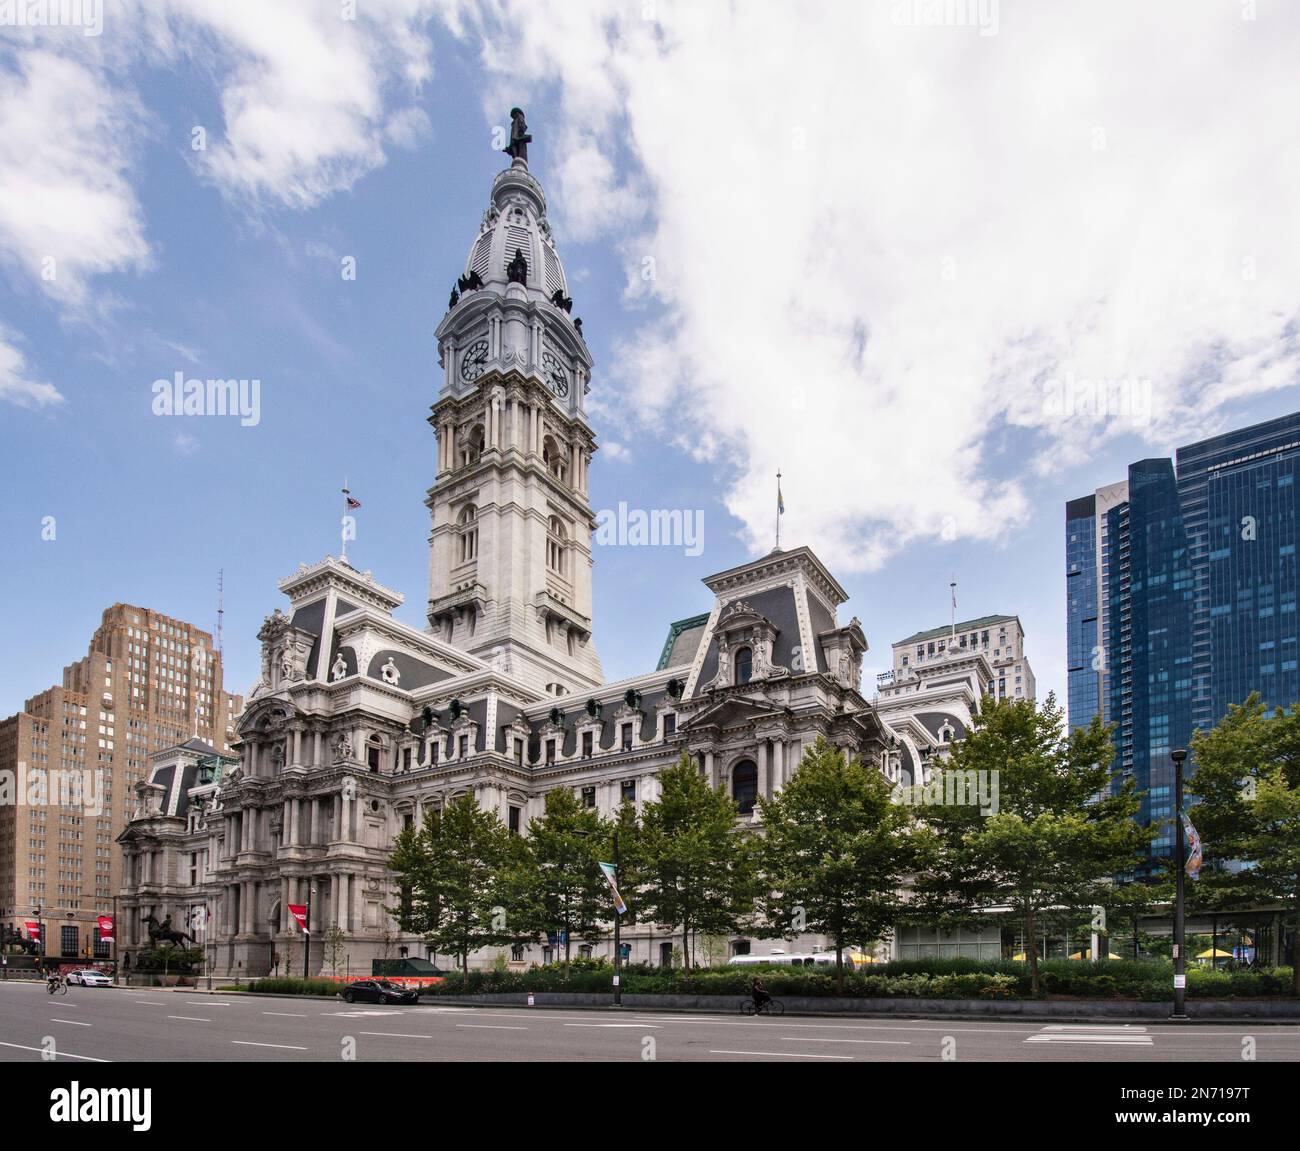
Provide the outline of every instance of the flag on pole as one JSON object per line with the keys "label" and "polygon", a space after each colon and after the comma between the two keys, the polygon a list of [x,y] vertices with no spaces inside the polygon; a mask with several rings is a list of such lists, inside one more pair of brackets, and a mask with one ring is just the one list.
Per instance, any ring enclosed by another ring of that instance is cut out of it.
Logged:
{"label": "flag on pole", "polygon": [[785,508],[782,495],[780,482],[781,478],[781,474],[778,471],[778,514],[784,514]]}
{"label": "flag on pole", "polygon": [[1187,875],[1193,879],[1197,879],[1203,860],[1203,846],[1201,838],[1187,815],[1183,812],[1181,818],[1187,836],[1188,848],[1185,870]]}
{"label": "flag on pole", "polygon": [[307,911],[305,905],[294,905],[290,904],[288,907],[289,913],[302,929],[304,934],[310,934],[307,922]]}
{"label": "flag on pole", "polygon": [[613,895],[615,909],[620,916],[626,913],[627,907],[621,897],[616,884],[616,874],[613,864],[600,862],[599,866],[605,877]]}
{"label": "flag on pole", "polygon": [[349,494],[346,498],[347,507],[353,510],[358,509],[362,506],[360,501],[354,498]]}

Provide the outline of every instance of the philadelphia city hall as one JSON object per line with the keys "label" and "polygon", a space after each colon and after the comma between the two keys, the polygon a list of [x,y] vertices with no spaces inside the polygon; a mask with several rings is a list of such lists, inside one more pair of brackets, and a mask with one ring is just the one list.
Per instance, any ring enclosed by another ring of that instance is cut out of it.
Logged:
{"label": "philadelphia city hall", "polygon": [[[419,630],[393,618],[404,596],[333,555],[300,568],[277,585],[287,600],[263,622],[261,672],[237,724],[236,761],[196,740],[153,756],[148,781],[137,785],[137,811],[118,840],[126,856],[118,922],[124,956],[149,946],[142,918],[171,919],[205,947],[215,973],[266,974],[298,932],[287,906],[309,903],[313,938],[336,926],[345,932],[350,969],[368,972],[371,958],[429,954],[421,938],[403,935],[385,909],[398,901],[386,860],[398,831],[466,793],[520,834],[543,811],[546,792],[563,786],[604,815],[656,798],[657,774],[686,753],[712,783],[736,798],[740,823],[758,820],[756,799],[778,791],[819,736],[902,783],[923,782],[930,762],[965,732],[990,674],[983,656],[964,651],[921,675],[912,692],[864,696],[861,680],[867,641],[857,618],[841,619],[846,592],[808,546],[774,552],[703,580],[713,598],[708,611],[671,624],[656,668],[630,679],[605,683],[592,629],[592,511],[587,481],[597,442],[585,411],[594,364],[572,306],[542,187],[529,171],[522,113],[515,112],[510,166],[500,172],[437,336],[441,376],[429,418],[437,443],[436,474],[424,500],[431,517],[427,627]],[[673,942],[666,931],[641,923],[624,933],[632,962],[668,962]],[[515,948],[515,962],[542,961],[544,949]],[[608,940],[593,943],[594,954],[611,953]]]}

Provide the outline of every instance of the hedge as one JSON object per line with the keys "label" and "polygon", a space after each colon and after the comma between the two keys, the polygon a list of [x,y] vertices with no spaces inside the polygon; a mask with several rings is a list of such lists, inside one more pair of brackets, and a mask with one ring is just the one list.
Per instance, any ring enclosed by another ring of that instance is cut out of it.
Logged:
{"label": "hedge", "polygon": [[[1027,963],[955,958],[892,962],[871,967],[870,971],[845,971],[844,995],[865,998],[919,997],[930,998],[1030,998],[1030,976]],[[790,997],[820,997],[836,995],[835,969],[796,969],[779,966],[730,966],[685,970],[629,964],[622,969],[621,986],[624,994],[745,995],[756,972],[773,995]],[[1039,961],[1040,983],[1044,996],[1164,1001],[1172,997],[1173,964],[1159,960],[1074,961],[1061,959]],[[534,967],[524,973],[475,968],[466,975],[457,972],[423,991],[429,995],[467,995],[524,991],[595,993],[609,991],[613,969],[607,961],[575,960],[567,970],[563,964]],[[1188,971],[1188,995],[1193,998],[1245,998],[1290,997],[1291,968],[1222,971],[1194,968]]]}

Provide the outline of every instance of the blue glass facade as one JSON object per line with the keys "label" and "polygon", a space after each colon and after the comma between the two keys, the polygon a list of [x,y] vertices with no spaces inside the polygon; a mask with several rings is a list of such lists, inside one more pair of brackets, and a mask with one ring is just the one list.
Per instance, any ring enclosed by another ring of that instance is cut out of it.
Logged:
{"label": "blue glass facade", "polygon": [[[1295,484],[1300,465],[1300,417],[1299,413],[1178,449],[1175,459],[1142,460],[1129,467],[1126,498],[1105,509],[1078,499],[1067,505],[1067,636],[1070,722],[1079,726],[1098,713],[1115,725],[1115,774],[1132,778],[1144,796],[1141,817],[1145,823],[1172,816],[1172,748],[1188,746],[1193,730],[1214,725],[1231,704],[1258,690],[1270,705],[1290,706],[1299,699]],[[1104,674],[1092,673],[1083,656],[1093,634],[1105,651]],[[1172,827],[1153,846],[1158,855],[1172,849]],[[1094,608],[1088,583],[1099,589]]]}
{"label": "blue glass facade", "polygon": [[1098,583],[1100,575],[1096,544],[1097,532],[1096,497],[1090,496],[1069,502],[1066,511],[1067,614],[1067,707],[1071,725],[1083,726],[1102,709],[1101,692]]}

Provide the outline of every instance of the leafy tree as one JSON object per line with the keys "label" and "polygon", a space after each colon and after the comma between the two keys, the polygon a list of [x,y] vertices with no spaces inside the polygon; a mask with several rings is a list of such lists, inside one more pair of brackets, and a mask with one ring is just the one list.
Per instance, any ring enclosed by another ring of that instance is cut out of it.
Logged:
{"label": "leafy tree", "polygon": [[644,804],[639,823],[630,837],[627,813],[621,815],[627,889],[634,892],[640,917],[681,933],[683,965],[690,968],[690,938],[694,932],[731,934],[752,909],[755,890],[754,855],[745,836],[736,829],[737,806],[725,792],[711,787],[685,753],[680,761],[659,773],[660,798]]}
{"label": "leafy tree", "polygon": [[552,930],[565,933],[564,962],[570,962],[572,941],[576,937],[590,940],[599,938],[610,915],[610,892],[599,866],[609,847],[610,829],[593,808],[584,807],[569,788],[560,787],[547,793],[543,817],[530,820],[523,853],[512,882],[512,895],[509,902],[516,929],[535,939]]}
{"label": "leafy tree", "polygon": [[956,744],[947,763],[934,769],[968,785],[984,780],[990,796],[995,780],[998,790],[997,811],[971,803],[924,803],[918,813],[938,835],[939,853],[915,884],[919,907],[950,922],[971,922],[977,913],[1007,912],[1023,927],[1033,993],[1039,992],[1037,934],[1041,925],[1056,918],[1070,923],[1089,918],[1095,906],[1121,908],[1129,915],[1144,891],[1139,885],[1116,886],[1115,878],[1133,870],[1144,860],[1154,832],[1138,824],[1139,800],[1131,780],[1119,782],[1109,772],[1112,750],[1109,731],[1096,716],[1088,727],[1065,731],[1064,715],[1052,694],[1039,707],[1031,700],[995,701],[988,696],[966,739]]}
{"label": "leafy tree", "polygon": [[[1232,707],[1214,728],[1194,735],[1190,756],[1196,767],[1186,790],[1201,801],[1189,812],[1202,839],[1206,860],[1199,879],[1187,885],[1201,903],[1214,907],[1247,907],[1276,902],[1291,905],[1297,950],[1294,963],[1294,992],[1300,996],[1300,709],[1288,713],[1279,708],[1270,718],[1258,695],[1253,694],[1241,705]],[[1229,870],[1225,865],[1235,859],[1249,866]]]}
{"label": "leafy tree", "polygon": [[888,936],[904,907],[900,889],[926,858],[930,834],[916,827],[910,808],[891,802],[891,789],[879,772],[858,761],[849,762],[841,750],[820,739],[808,750],[785,788],[771,801],[760,801],[763,829],[759,850],[765,880],[772,889],[764,901],[765,931],[789,938],[808,928],[835,939],[837,991],[843,994],[843,955],[846,944],[866,945]]}
{"label": "leafy tree", "polygon": [[517,837],[511,836],[495,812],[481,810],[473,796],[464,795],[440,811],[428,810],[422,828],[405,828],[397,837],[387,866],[399,875],[398,885],[402,895],[397,908],[388,909],[404,930],[419,934],[438,952],[458,956],[463,971],[468,972],[468,954],[482,947],[504,944],[513,940],[503,908],[508,895],[508,878],[515,870],[520,849]]}
{"label": "leafy tree", "polygon": [[344,962],[347,932],[336,924],[332,924],[325,932],[323,941],[324,957],[334,975],[338,975],[339,966]]}

